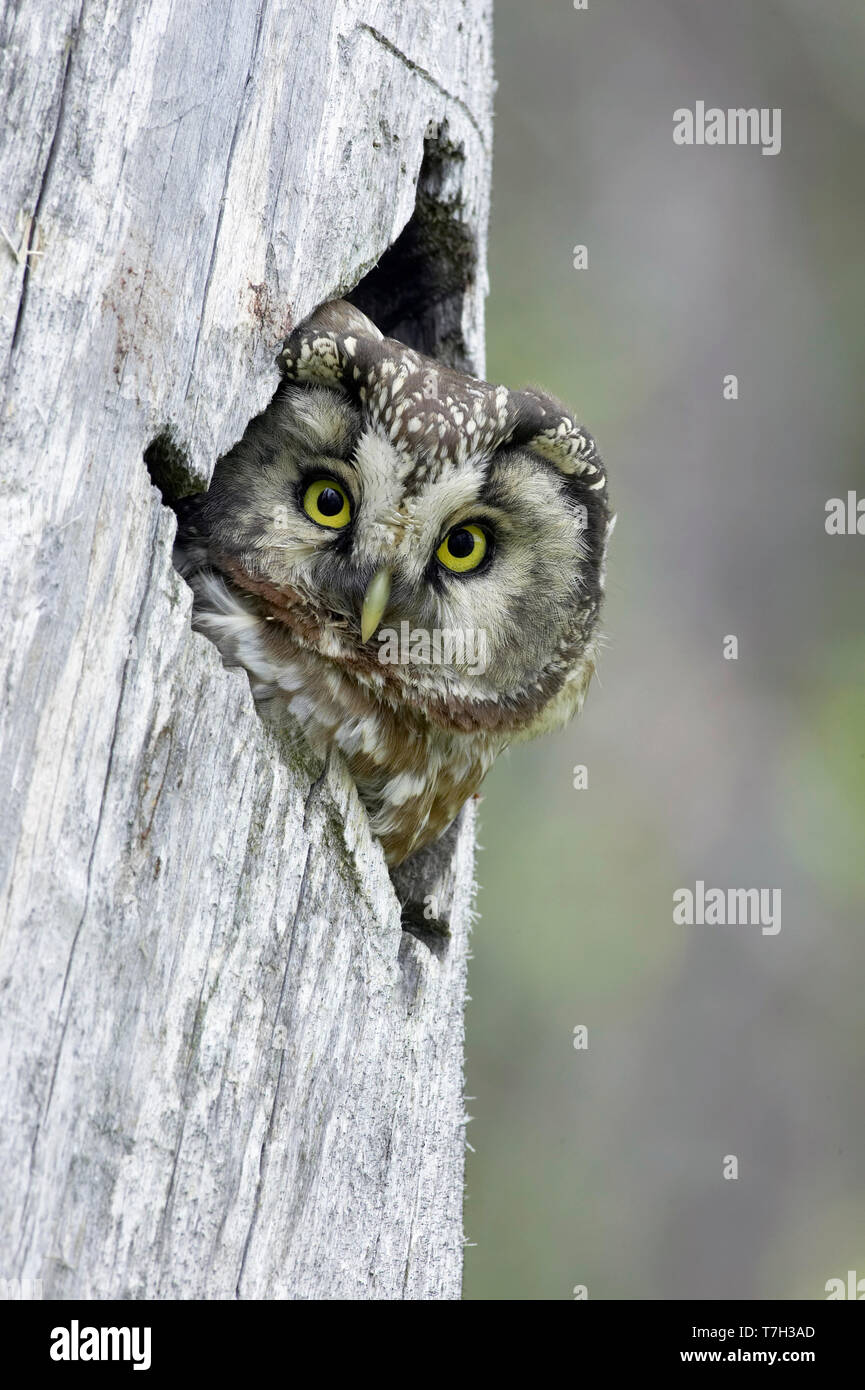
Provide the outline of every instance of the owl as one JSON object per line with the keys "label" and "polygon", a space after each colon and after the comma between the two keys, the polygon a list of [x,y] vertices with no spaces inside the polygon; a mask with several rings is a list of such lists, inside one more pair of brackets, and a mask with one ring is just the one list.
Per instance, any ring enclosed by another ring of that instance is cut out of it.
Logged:
{"label": "owl", "polygon": [[293,332],[280,357],[282,378],[272,402],[216,467],[209,490],[179,502],[175,562],[194,591],[193,626],[216,642],[225,663],[246,668],[257,702],[281,702],[321,753],[337,747],[344,756],[389,863],[393,867],[444,833],[506,745],[564,725],[581,707],[596,661],[607,539],[611,526],[605,471],[592,437],[559,402],[536,390],[512,391],[460,373],[386,336],[356,307],[339,300],[325,304]]}

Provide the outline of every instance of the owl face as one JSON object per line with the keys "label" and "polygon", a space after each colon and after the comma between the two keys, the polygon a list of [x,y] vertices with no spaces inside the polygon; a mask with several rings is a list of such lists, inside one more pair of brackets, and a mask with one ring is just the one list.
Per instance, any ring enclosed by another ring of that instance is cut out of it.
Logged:
{"label": "owl face", "polygon": [[251,425],[241,445],[220,461],[202,510],[211,562],[303,647],[394,703],[410,704],[444,727],[518,731],[545,712],[567,686],[573,698],[590,675],[608,517],[604,475],[592,441],[551,398],[494,387],[450,370],[382,336],[359,311],[340,303],[329,305],[291,341],[283,358],[284,380],[270,408]]}
{"label": "owl face", "polygon": [[208,492],[180,502],[175,560],[194,590],[193,625],[217,644],[226,663],[247,669],[256,699],[286,706],[314,747],[342,752],[390,863],[396,864],[442,834],[507,742],[560,725],[580,707],[593,667],[609,518],[604,471],[591,437],[557,401],[534,391],[512,392],[451,370],[382,335],[360,311],[340,301],[326,305],[292,335],[281,358],[284,378],[272,402],[217,466]]}

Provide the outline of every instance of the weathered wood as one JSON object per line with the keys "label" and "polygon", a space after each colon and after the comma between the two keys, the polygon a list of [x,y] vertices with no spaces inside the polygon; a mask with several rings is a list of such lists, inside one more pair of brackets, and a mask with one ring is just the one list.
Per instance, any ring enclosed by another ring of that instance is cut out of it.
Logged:
{"label": "weathered wood", "polygon": [[413,875],[451,921],[453,938],[442,952],[401,931],[399,903],[353,787],[337,757],[322,765],[301,742],[258,719],[244,674],[222,669],[215,647],[189,629],[190,595],[170,564],[174,524],[143,466],[144,448],[167,429],[202,482],[276,387],[275,352],[285,332],[323,299],[353,288],[410,220],[429,123],[438,127],[428,179],[443,222],[429,221],[417,245],[432,264],[451,234],[472,253],[459,286],[432,308],[417,332],[480,370],[489,166],[491,69],[488,5],[482,0],[333,0],[329,3],[32,0],[7,4],[0,23],[0,342],[2,462],[0,917],[0,1277],[42,1280],[45,1297],[458,1298],[462,1258],[462,1013],[472,878],[472,815]]}

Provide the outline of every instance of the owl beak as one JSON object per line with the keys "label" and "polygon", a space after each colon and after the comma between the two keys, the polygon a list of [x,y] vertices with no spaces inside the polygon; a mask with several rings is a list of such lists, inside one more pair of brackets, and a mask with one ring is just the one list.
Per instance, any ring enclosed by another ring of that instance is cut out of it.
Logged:
{"label": "owl beak", "polygon": [[366,642],[377,630],[387,605],[390,594],[392,574],[388,568],[382,568],[376,572],[366,589],[361,612],[361,631],[362,641]]}

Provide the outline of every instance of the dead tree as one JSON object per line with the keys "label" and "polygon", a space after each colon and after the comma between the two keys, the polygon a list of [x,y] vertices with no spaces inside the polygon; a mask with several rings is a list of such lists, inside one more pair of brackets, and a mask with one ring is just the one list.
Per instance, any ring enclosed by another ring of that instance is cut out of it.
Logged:
{"label": "dead tree", "polygon": [[259,720],[244,673],[222,669],[216,648],[190,630],[190,594],[170,563],[175,518],[163,502],[206,483],[215,463],[268,401],[279,379],[274,357],[286,333],[324,299],[350,292],[384,330],[448,361],[481,373],[492,88],[489,5],[483,0],[352,0],[311,5],[300,0],[145,0],[36,0],[7,6],[0,22],[0,251],[2,736],[0,990],[0,1276],[40,1282],[50,1298],[458,1298],[461,1286],[463,1153],[462,1020],[473,867],[471,814],[411,874],[450,919],[452,940],[439,952],[401,929],[399,899],[345,768]]}

